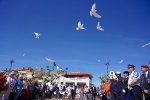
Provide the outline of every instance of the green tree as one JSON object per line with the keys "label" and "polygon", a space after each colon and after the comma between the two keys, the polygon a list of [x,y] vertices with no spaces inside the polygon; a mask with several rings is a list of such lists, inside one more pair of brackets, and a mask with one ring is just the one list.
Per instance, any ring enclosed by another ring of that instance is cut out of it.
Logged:
{"label": "green tree", "polygon": [[99,79],[101,84],[104,84],[106,81],[108,77],[105,75],[100,75]]}
{"label": "green tree", "polygon": [[50,70],[50,66],[46,66],[46,68],[48,72],[47,74],[51,74],[49,73],[53,70]]}
{"label": "green tree", "polygon": [[29,68],[30,72],[33,72],[33,68],[31,67]]}
{"label": "green tree", "polygon": [[64,70],[64,74],[65,72],[67,75],[68,68],[67,66]]}
{"label": "green tree", "polygon": [[34,79],[34,74],[36,74],[32,71],[35,70],[31,67],[29,67],[30,72],[32,72],[32,76]]}
{"label": "green tree", "polygon": [[53,66],[56,67],[57,66],[56,62],[53,62]]}

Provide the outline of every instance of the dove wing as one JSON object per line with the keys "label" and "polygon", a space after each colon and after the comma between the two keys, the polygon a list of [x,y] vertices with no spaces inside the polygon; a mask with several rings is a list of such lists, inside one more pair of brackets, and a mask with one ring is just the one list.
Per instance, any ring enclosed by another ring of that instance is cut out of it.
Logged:
{"label": "dove wing", "polygon": [[41,34],[34,32],[36,33],[34,33],[36,37],[39,37],[40,35]]}
{"label": "dove wing", "polygon": [[96,8],[96,4],[95,2],[92,6],[92,7],[91,11],[94,12],[95,12]]}
{"label": "dove wing", "polygon": [[150,45],[150,43],[148,43],[141,46],[144,47],[148,45]]}
{"label": "dove wing", "polygon": [[101,18],[101,16],[97,13],[93,13],[93,17],[94,16],[97,18]]}
{"label": "dove wing", "polygon": [[48,62],[49,59],[46,57],[45,58]]}
{"label": "dove wing", "polygon": [[34,33],[37,37],[38,33],[35,32]]}
{"label": "dove wing", "polygon": [[81,26],[81,22],[79,20],[78,25],[79,28]]}
{"label": "dove wing", "polygon": [[142,45],[142,47],[145,47],[147,45]]}
{"label": "dove wing", "polygon": [[97,25],[97,27],[100,27],[100,22],[98,22]]}
{"label": "dove wing", "polygon": [[121,60],[120,63],[123,63],[123,60]]}

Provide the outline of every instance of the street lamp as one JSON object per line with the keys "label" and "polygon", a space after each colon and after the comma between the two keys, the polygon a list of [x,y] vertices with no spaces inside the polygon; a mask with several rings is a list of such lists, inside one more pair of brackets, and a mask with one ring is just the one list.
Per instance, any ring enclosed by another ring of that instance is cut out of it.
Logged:
{"label": "street lamp", "polygon": [[109,61],[108,63],[107,61],[104,65],[108,66],[107,67],[107,78],[108,76],[108,68],[110,65]]}

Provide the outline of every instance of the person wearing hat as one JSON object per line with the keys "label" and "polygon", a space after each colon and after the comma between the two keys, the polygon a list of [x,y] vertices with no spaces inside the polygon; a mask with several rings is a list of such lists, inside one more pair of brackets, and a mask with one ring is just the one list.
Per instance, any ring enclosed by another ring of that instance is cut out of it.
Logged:
{"label": "person wearing hat", "polygon": [[143,98],[145,98],[145,100],[150,100],[150,77],[149,66],[146,65],[142,65],[141,68],[142,73],[143,73],[140,77],[140,85],[142,89],[143,93]]}
{"label": "person wearing hat", "polygon": [[122,81],[121,72],[116,72],[115,75],[116,75],[116,79],[112,80],[112,82],[110,88],[111,96],[111,100],[121,100],[121,93],[120,95],[122,88],[121,89],[122,85]]}
{"label": "person wearing hat", "polygon": [[122,73],[118,71],[114,74],[116,75],[116,79],[118,80],[122,80],[121,74]]}
{"label": "person wearing hat", "polygon": [[136,71],[135,70],[135,66],[130,64],[128,66],[128,70],[130,74],[129,75],[128,84],[128,88],[127,99],[130,100],[142,100],[142,91],[140,85],[140,80],[139,82],[140,76],[140,74]]}
{"label": "person wearing hat", "polygon": [[127,71],[125,71],[123,72],[122,85],[121,98],[121,100],[126,100],[127,93],[128,89],[128,84],[129,72]]}

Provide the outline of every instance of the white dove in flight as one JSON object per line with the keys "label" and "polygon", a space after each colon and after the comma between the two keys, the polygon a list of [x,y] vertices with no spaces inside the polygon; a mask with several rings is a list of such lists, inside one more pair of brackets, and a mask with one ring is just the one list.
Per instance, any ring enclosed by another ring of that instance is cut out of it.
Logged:
{"label": "white dove in flight", "polygon": [[100,62],[102,61],[98,59],[97,61]]}
{"label": "white dove in flight", "polygon": [[147,43],[143,45],[141,46],[144,47],[150,45],[150,43]]}
{"label": "white dove in flight", "polygon": [[96,26],[97,30],[104,31],[104,30],[101,26],[99,21],[97,24],[97,28]]}
{"label": "white dove in flight", "polygon": [[36,40],[37,39],[39,39],[41,34],[36,32],[34,32]]}
{"label": "white dove in flight", "polygon": [[22,54],[23,58],[26,54],[24,53]]}
{"label": "white dove in flight", "polygon": [[77,26],[76,30],[81,30],[79,29],[85,30],[84,26],[85,25],[80,22],[82,21],[79,21]]}
{"label": "white dove in flight", "polygon": [[97,18],[101,18],[101,17],[97,12],[96,8],[96,4],[95,2],[92,6],[90,13],[90,16],[93,16]]}
{"label": "white dove in flight", "polygon": [[122,59],[119,63],[121,63],[119,64],[123,63],[123,61]]}
{"label": "white dove in flight", "polygon": [[53,62],[55,61],[50,58],[45,57],[45,59],[49,62]]}
{"label": "white dove in flight", "polygon": [[58,71],[60,69],[58,65],[57,68]]}

